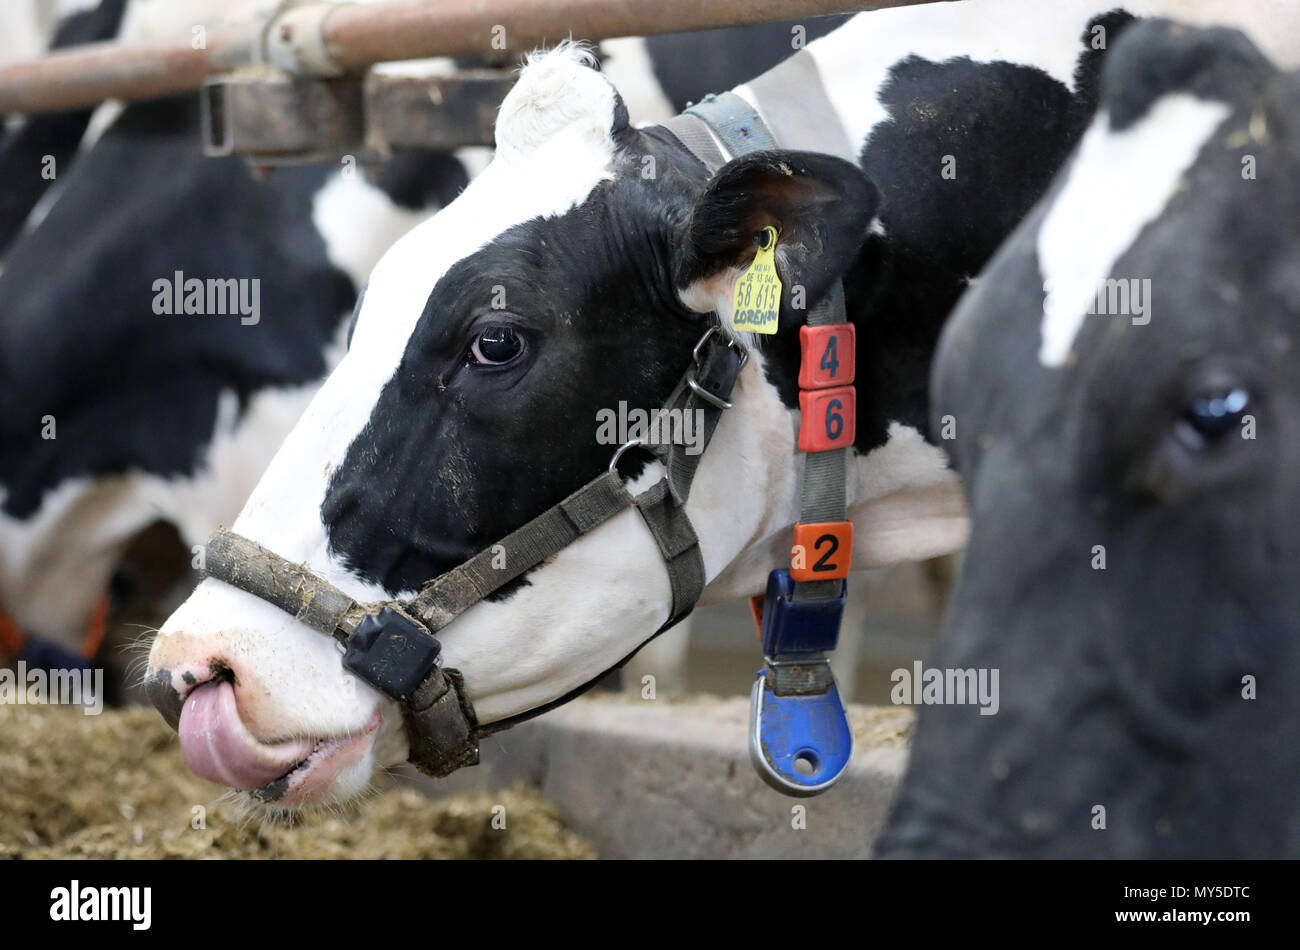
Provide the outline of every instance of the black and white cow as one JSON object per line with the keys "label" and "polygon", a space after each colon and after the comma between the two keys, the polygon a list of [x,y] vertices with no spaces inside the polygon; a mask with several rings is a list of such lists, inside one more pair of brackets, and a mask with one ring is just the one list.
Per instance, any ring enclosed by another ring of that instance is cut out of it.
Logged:
{"label": "black and white cow", "polygon": [[[0,192],[0,267],[6,249],[22,231],[37,204],[57,180],[57,169],[71,160],[83,138],[93,110],[78,111],[14,119],[0,131],[0,178],[6,185]],[[37,2],[15,3],[3,12],[0,32],[13,31],[6,39],[12,46],[2,52],[9,58],[28,58],[44,51],[111,39],[117,34],[127,0],[105,0],[73,8],[59,20],[46,40],[42,21],[53,13]]]}
{"label": "black and white cow", "polygon": [[[1138,15],[1175,7],[1198,18],[1248,19],[1262,37],[1299,25],[1300,11],[1242,12],[1229,3],[1044,3],[1004,0],[901,9],[861,15],[737,94],[756,103],[781,143],[824,150],[761,153],[734,160],[712,177],[666,129],[634,129],[617,91],[570,46],[532,60],[500,110],[495,160],[456,201],[394,245],[373,271],[349,350],[276,456],[233,528],[367,602],[407,593],[497,540],[604,470],[613,449],[597,442],[596,413],[620,402],[647,410],[663,403],[706,325],[730,326],[732,280],[754,253],[754,233],[772,223],[782,234],[777,258],[786,293],[780,333],[763,341],[739,337],[753,355],[698,472],[687,508],[701,540],[710,603],[760,592],[770,569],[788,559],[791,527],[798,513],[795,285],[814,303],[844,273],[849,311],[858,328],[858,429],[847,487],[857,568],[942,554],[962,545],[967,527],[958,483],[939,448],[926,441],[928,368],[939,327],[969,281],[1042,193],[1090,118],[1103,45]],[[396,707],[345,674],[333,643],[261,600],[209,578],[163,626],[149,659],[156,704],[178,728],[193,770],[245,790],[275,784],[280,805],[300,805],[357,795],[375,770],[405,758],[406,742]],[[636,513],[624,512],[573,544],[503,594],[473,607],[442,632],[444,662],[462,672],[481,723],[501,720],[548,704],[592,681],[641,646],[669,616],[670,594],[659,551]],[[798,86],[814,65],[834,113],[811,125]],[[654,463],[631,475],[633,491],[659,478]]]}
{"label": "black and white cow", "polygon": [[[921,709],[909,770],[879,854],[890,856],[1300,857],[1300,543],[1294,528],[1300,516],[1300,73],[1279,73],[1240,33],[1151,23],[1125,36],[1106,67],[1100,113],[1050,193],[997,256],[952,318],[936,361],[934,415],[953,414],[957,438],[950,446],[970,503],[973,536],[935,669],[1000,669],[999,711],[987,717],[968,705],[928,705]],[[1110,306],[1116,285],[1143,294],[1142,308]]]}
{"label": "black and white cow", "polygon": [[[194,541],[241,504],[283,433],[292,425],[328,368],[327,347],[336,340],[371,263],[400,231],[384,231],[374,206],[366,218],[354,212],[382,201],[408,228],[423,216],[400,208],[358,178],[330,182],[330,170],[290,170],[261,185],[238,160],[204,160],[196,148],[198,117],[194,96],[98,110],[84,138],[69,116],[32,116],[7,138],[0,160],[27,208],[22,227],[4,254],[0,285],[0,603],[22,630],[76,652],[88,618],[129,538],[155,520],[169,520]],[[155,311],[156,281],[179,272],[194,278],[260,279],[258,317],[160,315]],[[212,3],[174,4],[160,23],[157,4],[131,3],[120,35],[128,41],[183,34]],[[79,16],[102,25],[121,14],[121,3],[110,0]],[[54,159],[55,179],[46,180],[43,150]],[[32,190],[48,189],[31,207]]]}
{"label": "black and white cow", "polygon": [[[199,544],[216,525],[230,522],[342,350],[356,295],[380,255],[403,234],[454,197],[487,162],[487,149],[462,149],[454,155],[400,153],[373,182],[330,168],[280,170],[267,182],[254,181],[238,159],[206,159],[198,151],[197,102],[188,97],[100,110],[83,139],[90,113],[31,117],[0,142],[0,246],[16,238],[0,268],[0,620],[71,653],[83,650],[83,634],[128,543],[152,522],[172,524],[186,544]],[[721,76],[738,82],[755,63],[775,65],[792,47],[788,23],[686,37],[609,42],[605,66],[626,90],[640,120],[663,120],[708,90],[689,76],[682,44],[709,41]],[[258,317],[157,314],[155,280],[184,277],[260,280]],[[259,0],[215,4],[210,0],[133,0],[120,36],[125,41],[188,39],[193,25],[249,15]],[[63,21],[55,46],[115,35],[124,0],[103,0]],[[808,24],[810,39],[830,30],[839,18]],[[58,172],[52,180],[42,175],[48,155]]]}

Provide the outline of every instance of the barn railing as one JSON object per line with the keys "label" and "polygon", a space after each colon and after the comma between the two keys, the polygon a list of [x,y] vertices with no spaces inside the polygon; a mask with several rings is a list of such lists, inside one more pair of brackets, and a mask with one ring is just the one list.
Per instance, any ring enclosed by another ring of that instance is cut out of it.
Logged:
{"label": "barn railing", "polygon": [[[145,100],[200,90],[202,148],[207,156],[245,156],[259,173],[276,165],[335,161],[346,157],[368,166],[380,165],[398,148],[449,150],[472,145],[492,145],[496,110],[516,78],[512,67],[523,52],[570,37],[591,41],[627,36],[716,28],[935,2],[940,0],[392,0],[366,5],[299,0],[281,0],[273,12],[255,21],[197,33],[195,39],[178,45],[97,43],[56,51],[36,60],[0,67],[0,113],[35,113],[92,107],[106,100]],[[412,77],[368,69],[378,63],[437,56],[473,56],[484,68],[462,68],[449,75]]]}
{"label": "barn railing", "polygon": [[248,65],[270,65],[293,75],[320,78],[358,72],[378,62],[440,56],[466,56],[504,50],[516,53],[570,36],[593,41],[617,37],[688,31],[935,2],[931,0],[388,0],[370,5],[309,3],[284,4],[265,19],[206,35],[201,50],[187,42],[173,45],[98,43],[54,52],[35,60],[0,66],[0,115],[88,108],[108,99],[141,100],[196,90],[209,78]]}

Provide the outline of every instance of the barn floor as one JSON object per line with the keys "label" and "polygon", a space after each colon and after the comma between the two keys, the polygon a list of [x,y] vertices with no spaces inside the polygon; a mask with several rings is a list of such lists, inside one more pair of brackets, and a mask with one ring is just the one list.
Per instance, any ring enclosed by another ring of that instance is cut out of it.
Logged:
{"label": "barn floor", "polygon": [[[596,853],[590,844],[562,825],[555,807],[522,787],[488,794],[460,795],[432,801],[411,790],[395,787],[378,792],[362,809],[320,814],[292,826],[248,817],[221,788],[192,776],[184,767],[176,738],[152,709],[105,710],[101,716],[87,716],[77,709],[46,706],[0,706],[0,858],[592,858]],[[492,828],[493,807],[505,806],[505,830]]]}

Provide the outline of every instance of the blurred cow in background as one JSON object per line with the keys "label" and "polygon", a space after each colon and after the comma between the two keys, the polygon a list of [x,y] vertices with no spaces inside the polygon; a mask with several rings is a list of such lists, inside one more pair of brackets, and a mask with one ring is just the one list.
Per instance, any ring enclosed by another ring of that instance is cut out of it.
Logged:
{"label": "blurred cow in background", "polygon": [[[968,556],[933,668],[952,672],[1000,671],[1000,704],[995,716],[953,701],[921,706],[908,769],[879,856],[1188,859],[1300,857],[1300,586],[1300,345],[1300,72],[1279,72],[1242,33],[1154,22],[1135,29],[1117,44],[1105,72],[1099,114],[1045,198],[1009,240],[949,320],[935,364],[933,416],[956,415],[958,438],[946,446],[963,480],[973,521]],[[1144,284],[1142,307],[1108,288]]]}

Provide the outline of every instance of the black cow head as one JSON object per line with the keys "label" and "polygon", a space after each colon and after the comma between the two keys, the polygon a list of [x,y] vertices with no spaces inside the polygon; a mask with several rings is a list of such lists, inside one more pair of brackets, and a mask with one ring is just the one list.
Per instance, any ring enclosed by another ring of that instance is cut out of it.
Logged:
{"label": "black cow head", "polygon": [[923,706],[910,765],[880,854],[1126,857],[1300,855],[1300,381],[1300,77],[1278,73],[1235,31],[1192,31],[1157,21],[1131,30],[1106,66],[1100,113],[1048,196],[999,253],[946,328],[933,382],[935,422],[956,427],[951,451],[966,486],[974,532],[935,668],[999,670],[1000,696],[993,716],[970,705]]}

